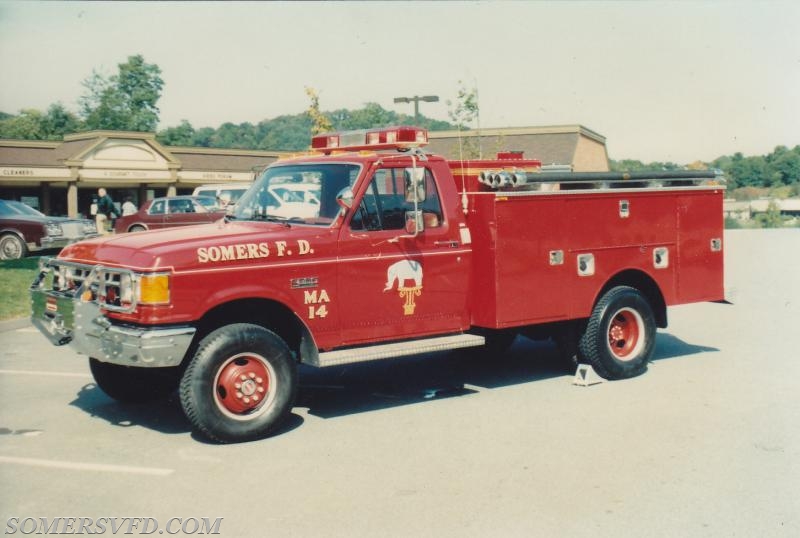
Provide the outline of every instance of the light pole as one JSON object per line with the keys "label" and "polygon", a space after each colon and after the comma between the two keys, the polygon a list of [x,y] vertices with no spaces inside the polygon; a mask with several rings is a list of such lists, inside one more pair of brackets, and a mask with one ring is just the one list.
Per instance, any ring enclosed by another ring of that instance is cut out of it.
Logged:
{"label": "light pole", "polygon": [[407,103],[414,102],[414,111],[415,123],[419,122],[419,101],[428,102],[439,102],[439,97],[434,95],[432,96],[425,96],[403,97],[394,97],[394,103]]}

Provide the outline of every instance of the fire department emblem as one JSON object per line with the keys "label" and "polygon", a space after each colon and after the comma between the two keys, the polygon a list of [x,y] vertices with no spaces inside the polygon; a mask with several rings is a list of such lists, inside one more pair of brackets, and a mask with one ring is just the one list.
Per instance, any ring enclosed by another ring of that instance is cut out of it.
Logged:
{"label": "fire department emblem", "polygon": [[[423,268],[419,262],[411,260],[402,260],[389,266],[387,270],[387,280],[384,292],[394,290],[396,285],[400,296],[404,301],[404,315],[413,315],[416,307],[415,298],[421,296],[422,288]],[[407,286],[409,281],[414,282],[412,287]]]}

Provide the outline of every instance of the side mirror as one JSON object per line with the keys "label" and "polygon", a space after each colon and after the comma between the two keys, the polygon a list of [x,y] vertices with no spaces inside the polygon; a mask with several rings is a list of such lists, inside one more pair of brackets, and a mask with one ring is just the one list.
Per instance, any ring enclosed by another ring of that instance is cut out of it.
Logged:
{"label": "side mirror", "polygon": [[346,187],[339,191],[336,197],[336,200],[340,207],[346,210],[352,209],[354,198],[354,194],[351,187]]}
{"label": "side mirror", "polygon": [[416,211],[406,211],[405,216],[405,230],[408,235],[416,235],[424,231],[424,226],[423,211],[420,210]]}
{"label": "side mirror", "polygon": [[426,169],[414,167],[405,169],[405,201],[408,203],[412,203],[416,200],[418,202],[424,202],[426,199],[425,171]]}

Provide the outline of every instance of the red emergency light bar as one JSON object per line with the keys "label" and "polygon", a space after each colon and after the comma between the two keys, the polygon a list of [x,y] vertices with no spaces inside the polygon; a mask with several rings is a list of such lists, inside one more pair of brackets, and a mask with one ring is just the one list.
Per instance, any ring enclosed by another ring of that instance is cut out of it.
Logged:
{"label": "red emergency light bar", "polygon": [[328,154],[336,150],[346,150],[350,151],[371,150],[402,149],[427,145],[428,141],[428,134],[426,129],[404,126],[379,129],[351,131],[336,133],[326,133],[312,137],[311,148]]}

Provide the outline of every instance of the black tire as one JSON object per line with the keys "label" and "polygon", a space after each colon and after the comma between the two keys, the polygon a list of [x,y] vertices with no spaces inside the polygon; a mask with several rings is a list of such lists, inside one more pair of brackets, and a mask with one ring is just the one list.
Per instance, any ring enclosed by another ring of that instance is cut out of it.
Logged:
{"label": "black tire", "polygon": [[141,225],[134,225],[130,227],[128,231],[132,233],[134,233],[146,231],[146,227],[145,227]]}
{"label": "black tire", "polygon": [[260,326],[241,323],[228,325],[213,331],[201,341],[181,380],[180,397],[185,414],[196,429],[207,438],[219,442],[240,442],[264,437],[275,430],[290,414],[295,399],[297,380],[297,366],[286,343],[274,333]]}
{"label": "black tire", "polygon": [[177,389],[179,378],[179,368],[153,368],[131,367],[107,363],[91,358],[89,360],[91,372],[98,387],[111,398],[118,401],[130,403],[140,403],[155,400],[166,397]]}
{"label": "black tire", "polygon": [[27,255],[28,251],[26,243],[18,236],[13,233],[7,233],[0,236],[0,260],[4,260],[19,259],[23,258]]}
{"label": "black tire", "polygon": [[645,370],[654,350],[656,327],[655,320],[651,306],[643,295],[632,287],[620,286],[611,289],[602,297],[594,308],[585,331],[579,342],[579,357],[581,361],[590,364],[599,375],[610,380],[630,378],[642,374]]}

